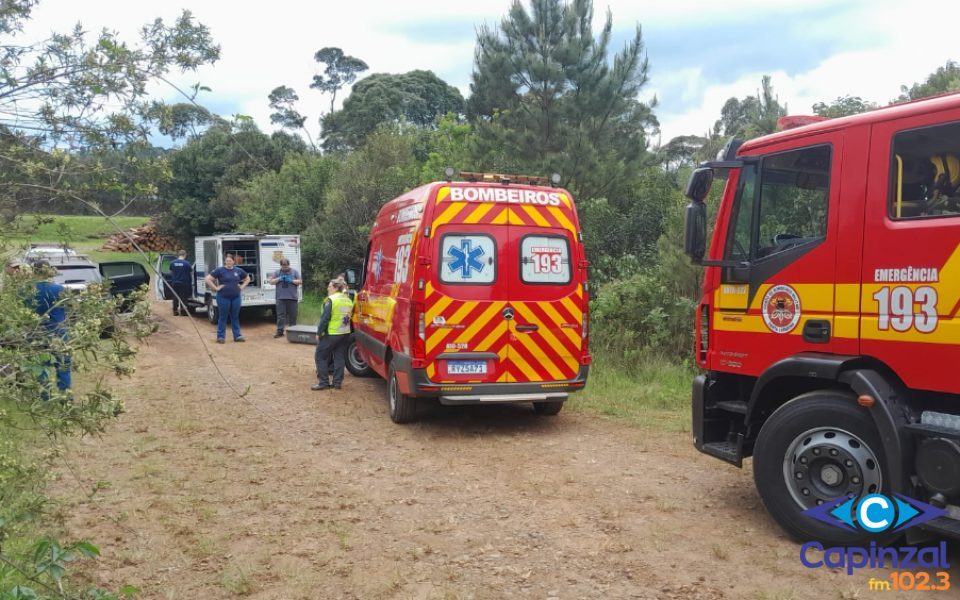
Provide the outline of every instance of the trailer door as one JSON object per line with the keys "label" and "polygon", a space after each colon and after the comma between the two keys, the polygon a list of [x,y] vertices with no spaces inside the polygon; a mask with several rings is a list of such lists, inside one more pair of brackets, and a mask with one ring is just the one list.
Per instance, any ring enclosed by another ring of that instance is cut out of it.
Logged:
{"label": "trailer door", "polygon": [[[222,241],[218,238],[208,238],[202,240],[202,251],[203,269],[199,269],[199,264],[195,266],[196,279],[197,283],[196,287],[198,296],[206,293],[206,285],[204,279],[206,275],[211,273],[217,268],[222,265]],[[202,257],[198,256],[196,261],[199,263]]]}

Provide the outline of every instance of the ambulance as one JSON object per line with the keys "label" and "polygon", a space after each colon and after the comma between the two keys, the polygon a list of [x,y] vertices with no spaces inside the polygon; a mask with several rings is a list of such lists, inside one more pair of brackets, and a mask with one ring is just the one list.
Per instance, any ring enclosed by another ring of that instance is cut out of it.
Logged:
{"label": "ambulance", "polygon": [[398,423],[414,421],[422,399],[437,399],[442,404],[531,403],[537,414],[557,415],[569,393],[585,387],[591,356],[588,349],[588,280],[581,232],[572,195],[544,178],[463,172],[455,182],[448,168],[450,180],[430,183],[403,194],[385,204],[375,220],[358,284],[353,337],[346,367],[355,375],[379,375],[388,381],[389,417]]}

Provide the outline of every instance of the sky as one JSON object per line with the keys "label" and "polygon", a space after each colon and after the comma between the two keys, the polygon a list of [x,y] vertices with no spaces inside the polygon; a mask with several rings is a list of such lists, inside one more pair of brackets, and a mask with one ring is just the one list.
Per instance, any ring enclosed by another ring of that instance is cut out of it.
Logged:
{"label": "sky", "polygon": [[[901,86],[919,82],[949,60],[960,60],[960,3],[947,0],[726,0],[722,2],[685,0],[594,0],[594,28],[601,27],[608,9],[613,15],[613,51],[621,50],[640,25],[650,66],[649,82],[639,96],[644,102],[656,98],[661,132],[654,145],[679,135],[704,134],[712,128],[726,99],[757,94],[763,74],[771,75],[775,92],[790,114],[812,114],[811,105],[851,94],[884,105],[899,95]],[[280,84],[294,88],[301,98],[299,106],[315,139],[319,131],[318,119],[329,106],[329,97],[309,88],[313,75],[322,72],[312,55],[322,47],[335,46],[369,64],[369,73],[402,73],[416,69],[430,70],[468,96],[478,26],[498,24],[510,9],[510,0],[374,0],[244,3],[209,0],[164,0],[161,4],[126,0],[41,0],[20,39],[26,42],[71,29],[78,22],[92,34],[105,27],[132,41],[140,27],[158,16],[172,22],[184,8],[209,27],[222,52],[218,63],[175,79],[181,86],[200,82],[212,90],[199,98],[208,109],[225,116],[237,114],[252,116],[263,130],[271,131],[267,94]],[[155,92],[169,101],[179,101],[173,90],[161,86]],[[347,94],[340,92],[338,106]]]}

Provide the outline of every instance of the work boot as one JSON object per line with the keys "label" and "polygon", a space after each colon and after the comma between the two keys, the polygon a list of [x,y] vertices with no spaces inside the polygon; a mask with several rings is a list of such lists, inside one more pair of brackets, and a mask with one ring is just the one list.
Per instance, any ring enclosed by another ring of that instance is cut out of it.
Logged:
{"label": "work boot", "polygon": [[323,383],[318,383],[313,385],[312,385],[310,389],[314,391],[320,391],[324,390],[329,389],[330,385]]}
{"label": "work boot", "polygon": [[284,334],[283,331],[277,331],[273,336],[274,338],[278,338],[283,337]]}

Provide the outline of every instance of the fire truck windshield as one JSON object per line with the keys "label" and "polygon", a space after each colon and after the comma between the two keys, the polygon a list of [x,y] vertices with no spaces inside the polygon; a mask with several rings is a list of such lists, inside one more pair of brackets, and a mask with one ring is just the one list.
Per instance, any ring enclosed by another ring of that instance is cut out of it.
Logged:
{"label": "fire truck windshield", "polygon": [[758,163],[747,163],[742,168],[733,200],[725,254],[728,260],[749,261],[760,260],[795,247],[823,239],[826,233],[831,147],[817,146],[766,156]]}

